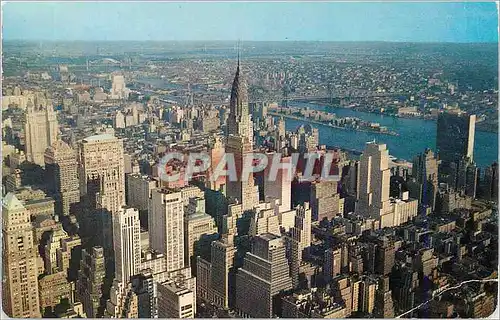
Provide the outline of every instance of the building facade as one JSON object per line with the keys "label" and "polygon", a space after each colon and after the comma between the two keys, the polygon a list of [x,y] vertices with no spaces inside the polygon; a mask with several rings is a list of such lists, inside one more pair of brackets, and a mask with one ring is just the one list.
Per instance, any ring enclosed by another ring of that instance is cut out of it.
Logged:
{"label": "building facade", "polygon": [[128,283],[131,277],[139,273],[141,265],[141,254],[140,231],[139,211],[136,208],[122,207],[119,211],[113,214],[113,241],[115,260],[115,279],[123,283]]}
{"label": "building facade", "polygon": [[283,239],[279,236],[267,233],[255,237],[252,247],[252,251],[246,253],[244,260],[243,266],[239,268],[236,277],[236,298],[235,305],[240,315],[259,318],[269,318],[274,317],[276,310],[273,310],[273,301],[275,296],[281,292],[292,288],[292,280],[286,255],[286,249]]}
{"label": "building facade", "polygon": [[58,133],[58,126],[56,114],[51,105],[39,104],[36,98],[33,104],[29,102],[26,110],[24,127],[25,133],[25,148],[27,160],[44,167],[44,155],[46,148],[56,142]]}
{"label": "building facade", "polygon": [[182,193],[177,191],[173,191],[166,189],[155,189],[152,194],[149,204],[149,216],[148,223],[150,248],[164,254],[167,261],[167,271],[172,271],[184,268],[184,203]]}
{"label": "building facade", "polygon": [[3,311],[9,316],[15,318],[41,318],[38,284],[38,249],[34,241],[33,227],[31,226],[29,213],[23,205],[16,197],[13,193],[8,193],[3,200],[2,207],[2,235],[3,239],[2,258],[3,267],[2,304]]}
{"label": "building facade", "polygon": [[55,205],[56,206],[55,210],[58,215],[69,215],[70,213],[71,205],[80,202],[80,189],[78,175],[77,153],[69,145],[62,141],[57,141],[46,149],[44,156],[45,167],[47,176],[47,184],[56,202]]}

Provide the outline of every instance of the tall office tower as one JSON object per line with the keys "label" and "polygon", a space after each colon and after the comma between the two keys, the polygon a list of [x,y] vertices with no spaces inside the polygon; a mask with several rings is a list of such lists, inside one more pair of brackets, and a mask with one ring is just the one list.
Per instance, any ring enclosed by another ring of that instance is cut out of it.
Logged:
{"label": "tall office tower", "polygon": [[234,306],[233,296],[234,294],[234,261],[236,253],[236,248],[234,242],[234,235],[230,234],[224,234],[219,240],[212,242],[211,249],[211,259],[212,263],[211,276],[211,287],[213,295],[213,301],[216,306],[227,309]]}
{"label": "tall office tower", "polygon": [[463,113],[457,114],[446,112],[438,114],[436,144],[437,152],[441,161],[440,172],[442,182],[447,182],[449,176],[454,174],[455,169],[452,165],[458,166],[460,160],[465,157],[473,161],[473,155],[475,132],[475,128],[476,116]]}
{"label": "tall office tower", "polygon": [[286,250],[283,239],[276,235],[267,233],[256,236],[253,243],[251,252],[247,252],[245,256],[243,266],[239,268],[236,277],[236,308],[240,313],[240,315],[259,318],[269,318],[274,317],[276,311],[273,307],[273,301],[275,296],[281,292],[292,288],[292,280],[289,273],[289,267],[286,255]]}
{"label": "tall office tower", "polygon": [[69,215],[70,213],[71,205],[80,202],[80,193],[78,175],[77,152],[67,144],[61,140],[54,143],[46,149],[44,157],[47,180],[47,185],[55,200],[55,210],[58,215]]}
{"label": "tall office tower", "polygon": [[362,243],[363,261],[364,271],[370,274],[374,274],[376,269],[375,261],[376,249],[377,245],[373,242],[368,242],[370,243]]}
{"label": "tall office tower", "polygon": [[[271,201],[262,203],[255,209],[255,214],[251,218],[249,230],[249,235],[254,236],[259,234],[266,233],[281,234],[280,229],[282,226],[280,223],[280,219],[283,215],[278,212],[279,204],[279,199],[271,199]],[[285,213],[285,215],[290,215],[294,214],[294,211],[290,211]],[[288,232],[289,226],[288,228],[284,227]]]}
{"label": "tall office tower", "polygon": [[250,115],[248,97],[248,93],[247,82],[240,69],[240,64],[238,59],[237,69],[231,90],[230,105],[229,115],[227,121],[227,136],[238,136],[247,138],[247,142],[251,144],[253,143],[253,132],[252,121]]}
{"label": "tall office tower", "polygon": [[226,184],[226,175],[221,175],[216,178],[215,175],[215,171],[218,165],[224,156],[225,148],[224,142],[222,136],[214,136],[210,144],[209,149],[209,153],[211,161],[210,167],[207,172],[206,187],[212,190],[217,191],[223,189]]}
{"label": "tall office tower", "polygon": [[499,185],[498,176],[498,164],[495,162],[490,166],[485,169],[482,185],[481,190],[482,188],[482,196],[484,199],[493,201],[498,202],[498,183]]}
{"label": "tall office tower", "polygon": [[158,181],[147,175],[133,174],[129,174],[126,176],[127,186],[127,204],[132,207],[136,208],[142,211],[148,210],[148,205],[149,199],[153,190],[158,187]]}
{"label": "tall office tower", "polygon": [[258,125],[264,121],[267,116],[268,104],[267,102],[259,102],[257,103],[250,103],[250,111],[252,114],[252,118],[256,123]]}
{"label": "tall office tower", "polygon": [[330,220],[329,221],[339,214],[340,195],[337,192],[337,181],[316,181],[311,184],[311,189],[310,200],[312,212],[313,219],[316,221],[321,221],[324,219]]}
{"label": "tall office tower", "polygon": [[[292,173],[288,171],[290,169],[282,168],[277,171],[276,177],[270,177],[270,173],[273,161],[273,157],[276,153],[268,153],[268,164],[264,170],[264,193],[266,197],[274,198],[279,199],[280,203],[279,212],[289,211],[291,208],[291,184],[294,177]],[[284,157],[280,159],[284,166],[286,166],[292,162],[292,157]]]}
{"label": "tall office tower", "polygon": [[120,282],[119,280],[115,279],[111,288],[110,293],[110,298],[106,303],[105,317],[114,318],[138,318],[138,298],[132,288],[132,284],[128,282],[129,283]]}
{"label": "tall office tower", "polygon": [[426,149],[424,152],[418,155],[413,159],[412,176],[416,178],[416,182],[419,190],[419,203],[426,208],[431,208],[434,212],[436,203],[436,196],[438,189],[438,161],[431,149]]}
{"label": "tall office tower", "polygon": [[104,305],[101,304],[102,291],[105,275],[105,270],[104,251],[102,247],[93,247],[91,252],[89,252],[85,249],[82,250],[82,258],[80,262],[80,269],[76,286],[76,298],[83,303],[84,308],[86,315],[90,318],[96,318],[104,316]]}
{"label": "tall office tower", "polygon": [[113,214],[113,241],[115,260],[115,279],[124,284],[128,283],[131,277],[139,273],[141,261],[140,226],[139,212],[136,208],[122,207],[119,211]]}
{"label": "tall office tower", "polygon": [[[81,141],[79,151],[79,167],[80,193],[86,203],[86,209],[89,210],[89,214],[86,218],[85,225],[81,226],[85,235],[96,237],[96,230],[101,230],[103,239],[101,243],[105,249],[111,249],[112,229],[112,221],[111,216],[114,212],[118,212],[125,203],[125,188],[124,165],[123,142],[112,135],[108,134],[89,136]],[[95,210],[98,210],[100,214],[96,214]]]}
{"label": "tall office tower", "polygon": [[375,253],[375,270],[378,274],[385,275],[390,274],[392,269],[394,265],[395,257],[395,249],[393,241],[384,236],[381,238],[377,239],[377,243]]}
{"label": "tall office tower", "polygon": [[149,217],[148,222],[150,248],[164,254],[167,261],[167,271],[172,271],[180,269],[184,267],[184,203],[182,193],[173,191],[166,189],[158,189],[153,190],[149,204]]}
{"label": "tall office tower", "polygon": [[390,210],[389,192],[390,190],[390,170],[388,166],[389,154],[385,144],[377,144],[374,142],[366,143],[366,148],[360,158],[360,163],[358,172],[357,201],[356,211],[364,216],[374,218],[378,218],[386,213]]}
{"label": "tall office tower", "polygon": [[138,302],[138,318],[158,318],[157,303],[157,282],[150,271],[145,271],[142,273],[137,275],[132,278],[132,284],[134,292],[137,296]]}
{"label": "tall office tower", "polygon": [[367,276],[361,281],[359,291],[359,295],[360,299],[359,304],[359,310],[365,313],[372,314],[375,306],[375,294],[377,286],[376,280],[370,277]]}
{"label": "tall office tower", "polygon": [[130,91],[128,88],[126,88],[125,80],[123,75],[113,75],[112,78],[112,87],[110,93],[111,100],[112,99],[127,99]]}
{"label": "tall office tower", "polygon": [[38,286],[38,249],[34,242],[34,235],[29,213],[24,206],[16,197],[13,193],[8,193],[2,201],[2,236],[3,240],[2,253],[3,272],[2,295],[2,308],[7,315],[14,318],[41,318]]}
{"label": "tall office tower", "polygon": [[67,271],[59,268],[58,261],[58,252],[61,248],[61,243],[63,239],[69,238],[68,234],[64,230],[61,223],[55,226],[50,234],[47,242],[44,248],[44,253],[45,273],[48,274],[56,273],[60,271]]}
{"label": "tall office tower", "polygon": [[467,157],[473,160],[476,115],[469,115],[464,113],[458,114],[443,112],[438,115],[436,144],[439,157],[443,164],[453,162],[458,163],[463,157]]}
{"label": "tall office tower", "polygon": [[376,290],[375,297],[375,302],[374,313],[377,317],[384,318],[393,318],[395,314],[394,313],[394,306],[392,296],[392,292],[389,287],[389,281],[390,283],[389,277],[381,277],[378,282],[378,286]]}
{"label": "tall office tower", "polygon": [[121,129],[126,127],[125,122],[125,117],[123,113],[119,110],[118,110],[115,115],[113,123],[113,127],[116,129]]}
{"label": "tall office tower", "polygon": [[341,269],[342,261],[341,262],[342,254],[342,248],[331,248],[325,251],[325,258],[323,272],[326,280],[328,281],[341,273]]}
{"label": "tall office tower", "polygon": [[232,85],[230,103],[230,111],[227,123],[226,136],[227,134],[226,154],[232,154],[234,158],[237,177],[236,181],[230,181],[233,179],[228,179],[227,183],[226,194],[228,198],[235,200],[242,205],[243,211],[251,210],[258,202],[258,189],[255,185],[252,172],[246,177],[242,177],[245,157],[253,152],[253,124],[249,113],[247,84],[240,70],[239,60],[235,77]]}
{"label": "tall office tower", "polygon": [[468,196],[475,198],[477,189],[479,170],[474,162],[469,158],[462,158],[459,162],[456,171],[456,179],[454,179],[455,184],[455,190],[464,192]]}
{"label": "tall office tower", "polygon": [[184,207],[184,212],[185,214],[191,198],[198,198],[202,200],[197,202],[197,203],[203,205],[196,208],[204,212],[205,210],[204,192],[198,187],[193,185],[189,185],[179,189],[183,201]]}
{"label": "tall office tower", "polygon": [[286,133],[285,123],[286,125],[286,123],[283,117],[280,117],[277,124],[278,131],[278,135],[281,137],[285,137]]}
{"label": "tall office tower", "polygon": [[27,160],[42,166],[44,165],[44,151],[57,140],[58,126],[56,114],[51,105],[47,106],[37,105],[37,101],[35,98],[35,105],[31,104],[26,109],[24,128],[25,130],[25,151]]}
{"label": "tall office tower", "polygon": [[301,125],[297,130],[297,136],[298,140],[297,143],[297,147],[298,151],[302,153],[316,151],[319,144],[319,132],[317,128],[313,128],[310,124],[306,125]]}
{"label": "tall office tower", "polygon": [[[212,241],[216,240],[217,234],[217,228],[215,224],[214,218],[204,212],[205,207],[204,203],[206,199],[200,198],[191,198],[188,207],[188,212],[184,219],[184,225],[185,265],[189,266],[193,266],[193,271],[197,272],[195,266],[196,260],[196,256],[202,255],[202,251],[209,249]],[[207,256],[211,253],[207,252],[207,254],[202,256]]]}
{"label": "tall office tower", "polygon": [[158,296],[158,318],[194,318],[196,313],[196,296],[194,292],[182,285],[173,281],[169,281],[157,284]]}
{"label": "tall office tower", "polygon": [[101,201],[100,207],[106,209],[111,212],[117,212],[125,203],[124,155],[123,150],[123,142],[114,136],[109,134],[89,136],[81,141],[80,145],[79,158],[79,174],[81,195],[84,196],[89,193],[89,184],[97,183]]}
{"label": "tall office tower", "polygon": [[213,292],[211,282],[211,275],[212,267],[211,263],[199,256],[196,259],[196,290],[197,298],[201,299],[202,301],[207,302],[213,303],[214,299],[213,298]]}
{"label": "tall office tower", "polygon": [[[418,287],[419,283],[419,275],[417,271],[414,271],[412,265],[396,265],[391,275],[390,280],[391,286],[394,292],[394,304],[397,315],[414,307],[416,291]],[[413,315],[410,312],[409,316]]]}
{"label": "tall office tower", "polygon": [[342,178],[343,190],[347,195],[352,196],[356,196],[357,194],[357,188],[358,182],[357,184],[359,165],[359,161],[355,161],[351,160],[348,165],[343,168],[343,174],[345,171],[345,175]]}
{"label": "tall office tower", "polygon": [[364,269],[362,248],[356,244],[348,247],[349,269],[350,272],[359,274],[363,274]]}
{"label": "tall office tower", "polygon": [[290,253],[289,257],[290,273],[292,280],[293,287],[296,287],[299,283],[299,274],[300,266],[302,262],[302,258],[305,250],[311,246],[311,216],[312,212],[307,202],[296,207],[295,224],[290,230]]}

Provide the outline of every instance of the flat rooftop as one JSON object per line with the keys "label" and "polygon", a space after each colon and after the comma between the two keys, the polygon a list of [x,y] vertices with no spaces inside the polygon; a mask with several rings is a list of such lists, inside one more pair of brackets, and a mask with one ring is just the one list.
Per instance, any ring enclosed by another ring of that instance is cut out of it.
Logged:
{"label": "flat rooftop", "polygon": [[114,135],[110,134],[99,134],[101,135],[96,135],[90,136],[82,140],[85,142],[93,142],[109,140],[115,140],[117,139]]}
{"label": "flat rooftop", "polygon": [[266,240],[273,240],[279,238],[280,238],[280,236],[270,233],[263,233],[258,236]]}

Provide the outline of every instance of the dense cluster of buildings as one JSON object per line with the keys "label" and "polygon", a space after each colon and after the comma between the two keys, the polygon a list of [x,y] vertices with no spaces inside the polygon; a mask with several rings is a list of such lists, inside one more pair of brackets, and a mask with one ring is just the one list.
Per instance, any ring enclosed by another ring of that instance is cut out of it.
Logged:
{"label": "dense cluster of buildings", "polygon": [[[3,210],[3,309],[11,317],[42,317],[181,318],[210,317],[221,312],[230,317],[307,317],[324,318],[413,316],[436,317],[485,317],[493,313],[497,300],[495,284],[477,281],[445,291],[465,281],[497,278],[498,246],[497,200],[498,196],[498,164],[491,165],[481,174],[473,159],[475,116],[448,112],[438,114],[437,153],[427,148],[410,163],[393,161],[385,144],[369,141],[359,158],[319,145],[319,130],[309,125],[301,126],[294,132],[285,131],[285,120],[267,115],[267,103],[249,103],[248,85],[238,61],[228,107],[200,105],[168,106],[158,97],[132,102],[123,76],[114,75],[107,99],[120,101],[121,109],[104,103],[95,106],[83,105],[75,118],[70,106],[62,112],[55,112],[47,95],[20,93],[18,88],[8,104],[23,110],[21,118],[12,113],[2,148],[4,160]],[[291,177],[282,169],[272,180],[267,169],[246,179],[210,179],[224,154],[233,154],[237,173],[245,172],[245,157],[257,151],[272,156],[280,153],[282,163],[291,163],[292,153],[298,153],[297,173]],[[207,169],[189,179],[183,178],[189,169],[185,161],[160,162],[163,155],[173,151],[188,155],[192,152],[208,152],[212,161]],[[337,174],[338,181],[321,179],[326,159],[333,159],[328,171]],[[307,160],[313,153],[318,160],[312,168],[312,179],[304,179]],[[164,173],[181,177],[173,182],[161,178]],[[93,98],[79,94],[78,99],[100,101],[95,92]],[[105,124],[98,121],[101,116],[111,121]],[[430,300],[429,306],[415,307]]]}

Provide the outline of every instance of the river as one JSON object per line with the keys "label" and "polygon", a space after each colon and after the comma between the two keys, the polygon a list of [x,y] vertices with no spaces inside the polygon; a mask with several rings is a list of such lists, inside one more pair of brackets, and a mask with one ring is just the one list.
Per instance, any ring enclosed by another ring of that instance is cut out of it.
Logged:
{"label": "river", "polygon": [[[313,109],[335,113],[339,117],[356,117],[366,121],[377,122],[382,126],[386,126],[390,130],[399,133],[399,136],[393,136],[367,132],[349,131],[323,126],[315,126],[319,131],[319,136],[320,144],[330,145],[362,151],[367,141],[373,141],[374,139],[378,142],[387,144],[390,154],[397,158],[410,160],[417,154],[428,148],[436,150],[436,121],[434,120],[399,118],[371,113],[355,111],[355,110],[343,108],[336,108],[324,105],[294,102],[290,102],[290,106],[307,106]],[[483,168],[490,165],[495,161],[498,161],[498,134],[490,132],[476,131],[475,135],[474,158],[478,166]],[[308,122],[299,120],[285,119],[287,130],[295,130],[298,126]]]}

